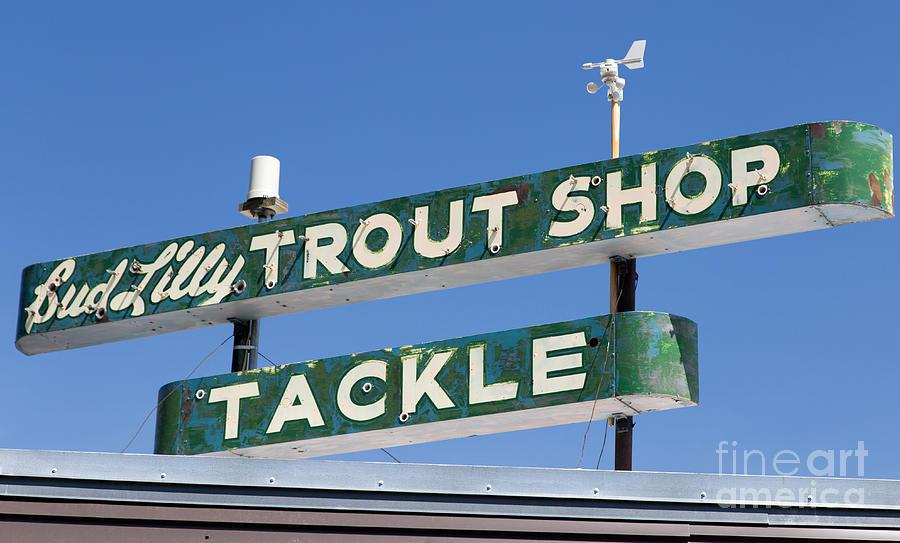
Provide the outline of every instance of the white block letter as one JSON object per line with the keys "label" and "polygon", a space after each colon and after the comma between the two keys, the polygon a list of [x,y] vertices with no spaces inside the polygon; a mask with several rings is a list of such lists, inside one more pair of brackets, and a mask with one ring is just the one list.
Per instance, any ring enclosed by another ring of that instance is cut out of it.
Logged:
{"label": "white block letter", "polygon": [[427,258],[440,258],[453,251],[460,245],[463,234],[463,200],[450,201],[449,224],[446,237],[440,241],[432,241],[429,236],[429,206],[415,207],[415,219],[416,223],[414,237],[414,248],[417,253]]}
{"label": "white block letter", "polygon": [[[304,246],[305,255],[303,277],[307,279],[313,279],[317,277],[317,264],[321,263],[330,274],[338,274],[349,270],[344,263],[340,261],[338,257],[343,250],[347,242],[347,232],[343,225],[336,223],[327,223],[319,225],[307,227],[305,233],[307,240]],[[328,238],[332,239],[332,243],[323,246],[319,246],[319,239]]]}
{"label": "white block letter", "polygon": [[[753,186],[770,182],[777,176],[780,166],[780,160],[777,150],[769,145],[760,145],[748,148],[735,150],[731,153],[732,164],[731,171],[732,178],[731,183],[733,189],[732,198],[732,206],[745,205],[748,201],[748,188]],[[762,167],[757,170],[748,171],[748,167],[752,162],[762,162]]]}
{"label": "white block letter", "polygon": [[384,395],[374,402],[364,405],[356,404],[351,398],[351,390],[356,383],[365,378],[375,378],[385,382],[387,364],[379,360],[369,360],[356,365],[344,375],[339,384],[337,395],[337,401],[339,409],[344,416],[355,421],[367,421],[379,417],[385,413],[385,399]]}
{"label": "white block letter", "polygon": [[280,432],[285,422],[302,419],[306,419],[311,427],[323,426],[324,424],[320,411],[304,374],[291,376],[266,432],[266,434]]}
{"label": "white block letter", "polygon": [[289,229],[284,231],[278,231],[267,234],[252,237],[249,249],[249,251],[265,250],[264,266],[265,272],[264,280],[267,288],[270,288],[278,283],[279,257],[279,247],[287,245],[291,245],[295,243],[295,235],[293,229]]}
{"label": "white block letter", "polygon": [[584,387],[585,377],[584,372],[554,377],[549,376],[549,372],[582,367],[582,353],[578,352],[557,356],[548,356],[549,352],[565,349],[581,347],[586,345],[584,332],[576,332],[568,334],[533,339],[532,357],[533,369],[533,394],[538,395],[580,389]]}
{"label": "white block letter", "polygon": [[503,246],[503,208],[510,206],[517,205],[518,201],[518,196],[516,190],[511,190],[505,192],[475,197],[472,206],[472,212],[488,211],[487,232],[487,243],[488,247],[494,245]]}
{"label": "white block letter", "polygon": [[606,195],[608,211],[605,223],[607,229],[619,228],[623,227],[622,218],[622,207],[627,204],[641,203],[641,222],[652,221],[656,219],[656,162],[641,166],[641,186],[622,190],[622,171],[608,173],[606,181],[607,191]]}
{"label": "white block letter", "polygon": [[504,382],[487,385],[484,384],[484,345],[477,345],[469,348],[469,405],[475,404],[499,401],[511,399],[516,397],[518,389],[518,383],[514,382]]}
{"label": "white block letter", "polygon": [[402,408],[404,413],[409,414],[415,413],[418,402],[426,394],[434,405],[439,409],[449,408],[455,405],[439,384],[435,381],[435,377],[454,353],[455,349],[434,353],[426,365],[421,374],[417,376],[419,355],[403,356],[402,361]]}
{"label": "white block letter", "polygon": [[[357,262],[369,269],[379,268],[391,263],[396,256],[402,244],[403,231],[399,221],[391,215],[386,213],[378,213],[363,220],[357,228],[354,234],[352,244],[352,252]],[[377,229],[383,229],[387,234],[387,240],[381,250],[373,251],[366,246],[366,237]]]}
{"label": "white block letter", "polygon": [[594,204],[590,197],[584,196],[569,196],[571,191],[587,191],[590,187],[590,176],[582,176],[566,180],[559,184],[554,191],[551,199],[553,207],[559,211],[572,211],[579,213],[577,217],[569,221],[551,221],[548,234],[553,237],[569,237],[580,233],[588,227],[593,219],[595,211]]}
{"label": "white block letter", "polygon": [[209,395],[208,403],[226,402],[225,434],[223,438],[228,439],[237,438],[239,429],[240,400],[244,398],[259,397],[258,382],[250,382],[211,389]]}
{"label": "white block letter", "polygon": [[[722,181],[721,172],[714,161],[704,156],[694,156],[689,159],[683,159],[675,164],[667,177],[665,188],[666,201],[671,208],[679,214],[694,215],[706,210],[716,201],[721,191]],[[690,198],[684,195],[681,189],[681,184],[684,177],[695,172],[705,177],[705,187],[699,195]]]}

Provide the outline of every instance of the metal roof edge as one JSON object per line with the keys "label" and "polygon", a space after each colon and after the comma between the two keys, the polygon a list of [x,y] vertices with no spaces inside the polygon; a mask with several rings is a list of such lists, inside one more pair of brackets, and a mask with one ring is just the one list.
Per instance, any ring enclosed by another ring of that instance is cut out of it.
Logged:
{"label": "metal roof edge", "polygon": [[0,449],[0,495],[9,494],[4,485],[12,478],[36,478],[66,481],[94,481],[172,485],[203,485],[221,487],[242,487],[400,493],[464,496],[490,496],[676,503],[719,506],[723,508],[746,507],[838,508],[843,509],[900,510],[900,481],[878,479],[620,471],[551,468],[389,463],[325,460],[293,460],[55,451]]}

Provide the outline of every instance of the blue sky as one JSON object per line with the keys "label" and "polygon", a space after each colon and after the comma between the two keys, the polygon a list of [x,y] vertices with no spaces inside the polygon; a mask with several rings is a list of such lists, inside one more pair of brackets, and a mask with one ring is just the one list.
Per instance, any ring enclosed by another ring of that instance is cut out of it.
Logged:
{"label": "blue sky", "polygon": [[[627,81],[622,113],[622,155],[631,154],[814,121],[845,119],[875,124],[896,135],[900,125],[895,27],[900,7],[892,3],[694,2],[235,3],[12,2],[4,5],[0,19],[0,152],[7,206],[1,218],[5,252],[0,269],[0,329],[7,330],[0,387],[0,448],[121,451],[155,402],[159,386],[182,378],[232,331],[223,326],[26,358],[13,345],[21,268],[33,263],[246,224],[235,208],[244,199],[251,156],[270,153],[282,160],[281,195],[297,215],[599,160],[609,154],[608,104],[602,95],[589,96],[583,88],[594,74],[580,70],[581,62],[622,56],[633,39],[647,39],[646,69],[622,72]],[[900,324],[896,278],[900,222],[888,220],[638,260],[638,308],[686,315],[700,325],[700,407],[638,416],[634,444],[635,470],[716,472],[719,441],[738,441],[737,450],[760,449],[771,459],[779,449],[795,450],[803,459],[814,450],[866,448],[865,477],[900,478],[897,396],[900,362],[893,340]],[[263,320],[260,352],[283,363],[606,314],[609,303],[606,265]],[[586,425],[573,425],[390,449],[403,462],[576,467]],[[224,373],[231,367],[229,347],[209,358],[196,375]],[[585,456],[596,462],[603,436],[603,424],[592,425]],[[128,451],[152,451],[153,417]],[[342,458],[391,461],[382,451],[372,451]],[[600,467],[612,466],[612,431]],[[428,318],[408,319],[412,311],[426,311]]]}

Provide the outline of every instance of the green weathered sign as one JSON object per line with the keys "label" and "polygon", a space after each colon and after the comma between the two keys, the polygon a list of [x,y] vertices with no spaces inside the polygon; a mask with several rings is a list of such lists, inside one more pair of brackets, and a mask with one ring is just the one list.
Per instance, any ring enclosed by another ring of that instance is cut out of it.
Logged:
{"label": "green weathered sign", "polygon": [[803,125],[570,167],[150,244],[32,265],[24,269],[16,345],[24,353],[33,354],[225,323],[229,318],[258,318],[601,263],[613,256],[639,257],[884,218],[893,217],[892,136],[874,126],[851,122],[831,122]]}
{"label": "green weathered sign", "polygon": [[614,415],[629,416],[650,411],[698,405],[697,329],[695,323],[682,317],[657,312],[631,312],[493,333],[177,382],[161,387],[156,433],[156,454],[233,454],[272,457],[307,457],[584,421]]}

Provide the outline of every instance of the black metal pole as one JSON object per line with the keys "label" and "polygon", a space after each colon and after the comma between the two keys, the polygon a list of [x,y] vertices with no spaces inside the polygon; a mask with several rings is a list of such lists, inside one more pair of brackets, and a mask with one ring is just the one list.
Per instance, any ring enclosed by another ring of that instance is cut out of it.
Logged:
{"label": "black metal pole", "polygon": [[623,312],[634,311],[636,306],[636,286],[638,276],[636,272],[636,259],[626,259],[616,262],[618,291],[617,298],[616,312]]}
{"label": "black metal pole", "polygon": [[[230,319],[234,324],[234,336],[232,366],[231,372],[245,371],[258,368],[258,353],[260,321],[256,319],[248,320]],[[254,210],[257,215],[258,223],[267,222],[275,213],[270,210],[266,209]]]}
{"label": "black metal pole", "polygon": [[615,451],[614,470],[632,471],[632,455],[633,433],[634,422],[632,417],[624,417],[616,419],[615,430]]}
{"label": "black metal pole", "polygon": [[[611,297],[614,293],[615,298],[611,300],[611,308],[615,313],[635,310],[635,300],[637,280],[636,259],[616,259],[611,262],[613,269],[611,276],[611,283],[616,283],[611,291]],[[632,470],[632,450],[634,421],[632,417],[622,417],[616,419],[615,430],[615,455],[614,464],[615,470]]]}
{"label": "black metal pole", "polygon": [[234,341],[231,371],[234,372],[244,371],[257,368],[257,358],[259,330],[259,320],[251,320],[247,321],[236,319],[231,319],[234,325]]}

